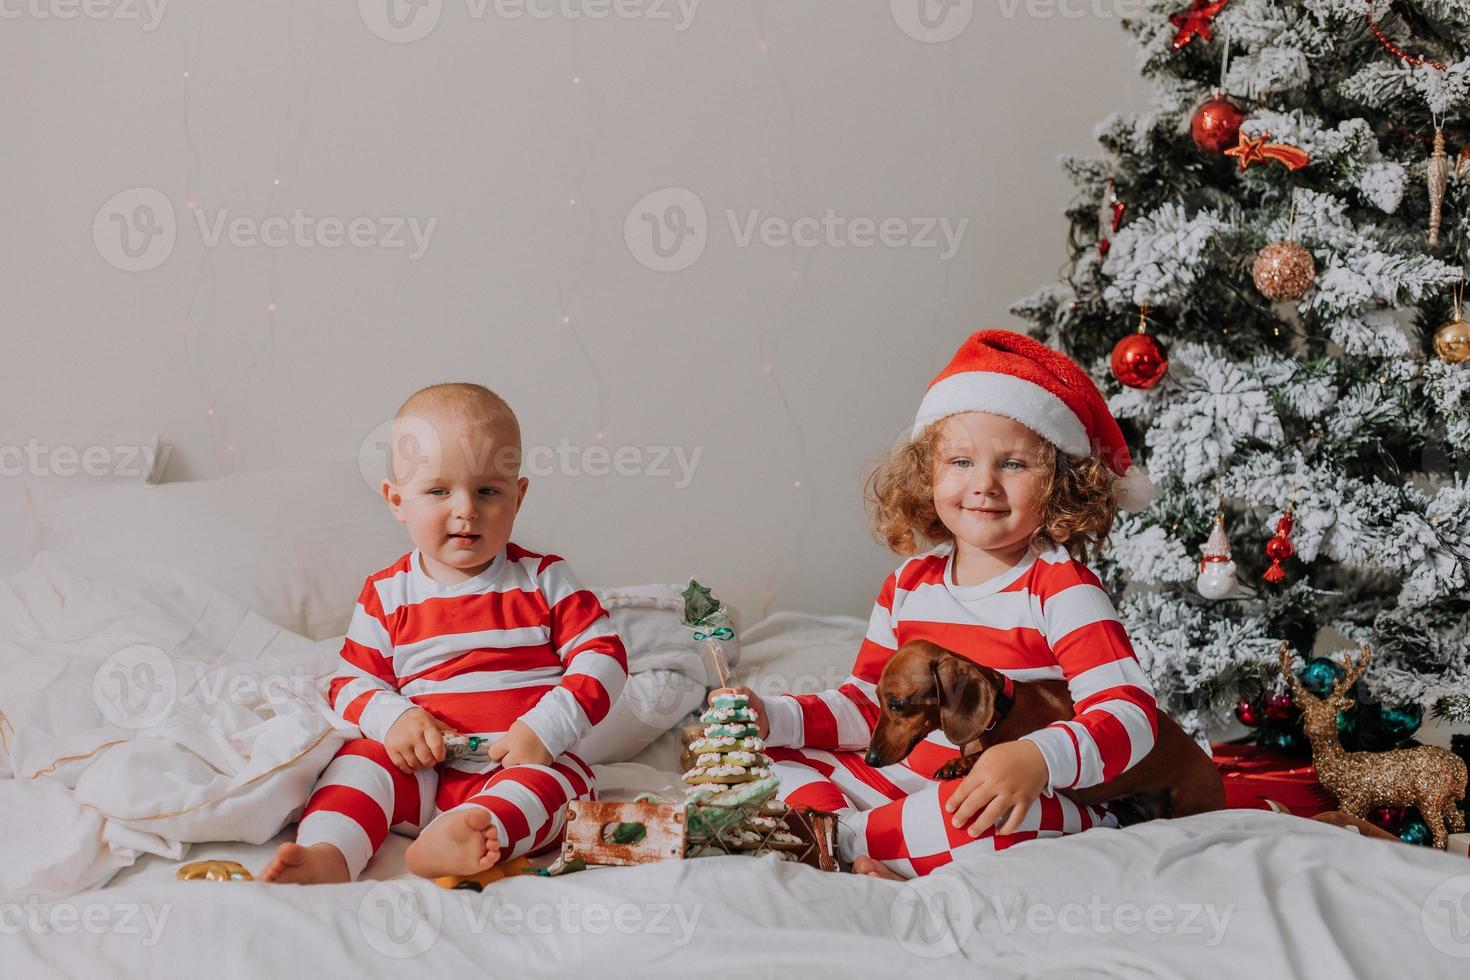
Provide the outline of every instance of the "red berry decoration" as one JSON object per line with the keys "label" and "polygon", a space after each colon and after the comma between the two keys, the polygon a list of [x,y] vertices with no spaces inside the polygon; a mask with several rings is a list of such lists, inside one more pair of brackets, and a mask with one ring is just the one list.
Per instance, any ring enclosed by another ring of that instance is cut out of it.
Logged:
{"label": "red berry decoration", "polygon": [[1117,381],[1129,387],[1139,389],[1153,388],[1166,374],[1168,362],[1165,352],[1155,339],[1141,332],[1128,335],[1121,339],[1114,348],[1111,355],[1111,370]]}
{"label": "red berry decoration", "polygon": [[1237,702],[1234,711],[1235,716],[1240,723],[1249,727],[1258,727],[1262,721],[1261,707],[1257,701],[1242,699]]}
{"label": "red berry decoration", "polygon": [[1371,823],[1390,833],[1397,835],[1407,815],[1407,806],[1381,806],[1372,808],[1366,813],[1366,819]]}
{"label": "red berry decoration", "polygon": [[1191,134],[1194,142],[1201,149],[1212,154],[1221,154],[1228,148],[1237,144],[1240,127],[1246,117],[1244,112],[1221,91],[1217,89],[1212,98],[1201,105],[1194,114],[1191,125]]}
{"label": "red berry decoration", "polygon": [[1274,721],[1287,721],[1291,719],[1296,709],[1292,697],[1289,693],[1280,692],[1269,695],[1266,699],[1264,711],[1266,717]]}
{"label": "red berry decoration", "polygon": [[1293,527],[1293,521],[1290,508],[1277,522],[1275,535],[1268,541],[1265,547],[1266,556],[1273,560],[1271,565],[1262,576],[1263,580],[1275,584],[1285,580],[1286,574],[1280,563],[1294,556],[1294,547],[1288,537]]}

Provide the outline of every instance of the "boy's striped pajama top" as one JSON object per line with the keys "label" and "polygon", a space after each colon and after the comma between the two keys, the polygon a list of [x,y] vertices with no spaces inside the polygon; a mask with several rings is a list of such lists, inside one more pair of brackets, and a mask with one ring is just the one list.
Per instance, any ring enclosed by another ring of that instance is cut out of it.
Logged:
{"label": "boy's striped pajama top", "polygon": [[[341,664],[327,691],[332,710],[365,736],[346,744],[324,771],[305,809],[297,843],[331,842],[343,852],[354,880],[392,828],[414,833],[440,813],[467,805],[489,809],[504,860],[558,842],[565,803],[594,794],[591,769],[567,750],[606,715],[627,681],[627,652],[597,597],[580,585],[559,556],[535,554],[509,542],[481,574],[452,586],[435,581],[424,572],[417,549],[366,579],[341,650]],[[535,732],[555,760],[551,766],[502,766],[466,758],[404,774],[389,760],[382,742],[399,715],[417,705],[453,731],[496,739],[520,719]]]}

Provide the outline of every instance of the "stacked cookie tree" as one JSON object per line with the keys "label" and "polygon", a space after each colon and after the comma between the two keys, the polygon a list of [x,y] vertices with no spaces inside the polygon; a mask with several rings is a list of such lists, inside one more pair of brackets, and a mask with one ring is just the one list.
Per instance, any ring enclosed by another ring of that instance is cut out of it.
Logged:
{"label": "stacked cookie tree", "polygon": [[788,809],[773,798],[778,785],[757,726],[758,716],[744,695],[725,693],[714,697],[708,710],[701,717],[703,737],[689,744],[695,763],[682,777],[691,788],[687,796],[689,857],[727,853],[776,853],[792,861],[805,846],[800,838],[791,833],[786,821]]}

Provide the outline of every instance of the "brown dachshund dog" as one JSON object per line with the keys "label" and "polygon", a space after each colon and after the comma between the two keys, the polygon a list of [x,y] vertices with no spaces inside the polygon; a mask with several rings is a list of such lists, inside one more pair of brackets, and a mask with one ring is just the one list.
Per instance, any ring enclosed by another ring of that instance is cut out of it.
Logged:
{"label": "brown dachshund dog", "polygon": [[[1075,711],[1065,681],[1014,682],[1013,702],[995,719],[997,701],[1005,680],[996,670],[974,663],[924,639],[904,643],[887,662],[876,689],[881,713],[865,757],[868,764],[881,767],[901,761],[927,734],[937,729],[961,749],[962,756],[936,773],[937,779],[955,778],[968,773],[986,746],[1016,739],[1056,721],[1072,720]],[[1182,816],[1225,808],[1223,781],[1211,758],[1171,719],[1159,710],[1154,748],[1138,763],[1106,783],[1062,792],[1075,801],[1089,806],[1130,797],[1162,796],[1161,806],[1143,807],[1138,816]]]}

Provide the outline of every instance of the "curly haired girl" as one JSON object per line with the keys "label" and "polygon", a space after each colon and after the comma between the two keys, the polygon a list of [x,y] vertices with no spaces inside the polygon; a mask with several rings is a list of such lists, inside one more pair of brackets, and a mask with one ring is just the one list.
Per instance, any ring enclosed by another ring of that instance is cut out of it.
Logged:
{"label": "curly haired girl", "polygon": [[[1111,601],[1085,560],[1107,538],[1118,509],[1139,510],[1153,493],[1146,474],[1132,463],[1122,435],[1095,384],[1072,359],[1018,333],[990,329],[972,335],[927,390],[909,439],[878,466],[867,486],[875,533],[906,561],[883,583],[850,677],[839,688],[812,695],[780,695],[763,704],[749,688],[737,688],[754,706],[786,802],[839,813],[839,854],[857,873],[912,878],[947,863],[964,847],[1002,849],[1020,841],[1074,833],[1098,825],[1117,825],[1105,807],[1085,807],[1056,792],[1109,780],[1148,754],[1156,734],[1155,698]],[[941,781],[934,776],[960,749],[936,730],[893,766],[869,766],[863,754],[880,711],[875,688],[884,666],[900,645],[915,639],[927,639],[1005,676],[1008,695],[1015,680],[1066,679],[1076,718],[988,748],[965,777]]]}

